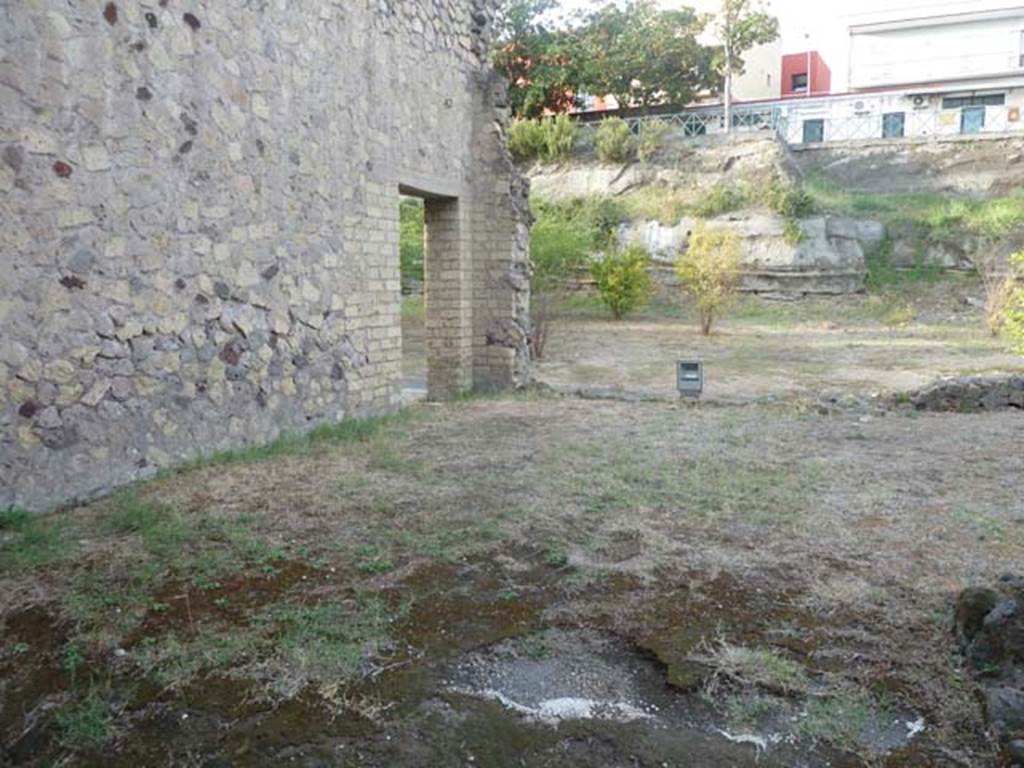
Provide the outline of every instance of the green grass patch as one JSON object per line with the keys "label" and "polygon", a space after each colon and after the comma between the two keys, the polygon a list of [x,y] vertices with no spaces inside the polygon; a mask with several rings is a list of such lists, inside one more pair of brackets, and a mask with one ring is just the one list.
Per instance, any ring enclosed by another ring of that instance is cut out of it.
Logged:
{"label": "green grass patch", "polygon": [[5,530],[19,530],[24,526],[29,523],[32,518],[32,514],[26,510],[14,507],[9,507],[4,510],[0,510],[0,531]]}
{"label": "green grass patch", "polygon": [[144,674],[163,687],[173,690],[180,690],[206,671],[214,671],[222,675],[243,664],[258,659],[269,646],[269,640],[252,628],[243,626],[217,630],[205,629],[187,640],[171,635],[145,639],[130,653]]}
{"label": "green grass patch", "polygon": [[401,310],[402,317],[406,319],[421,320],[425,319],[425,298],[423,294],[417,294],[402,297]]}
{"label": "green grass patch", "polygon": [[368,544],[363,546],[358,550],[357,555],[359,559],[358,569],[363,573],[371,574],[388,572],[394,569],[394,562],[375,544]]}
{"label": "green grass patch", "polygon": [[435,527],[429,530],[402,530],[396,538],[398,544],[418,556],[450,562],[456,562],[471,552],[491,545],[503,537],[495,520],[481,520],[463,525],[441,528]]}
{"label": "green grass patch", "polygon": [[1005,196],[987,199],[956,197],[935,193],[873,193],[847,190],[821,173],[809,175],[804,188],[818,209],[830,213],[852,216],[878,218],[887,223],[909,223],[919,225],[926,240],[938,241],[955,238],[964,233],[990,238],[1003,237],[1024,224],[1024,190],[1016,190]]}
{"label": "green grass patch", "polygon": [[745,685],[760,687],[787,693],[802,693],[808,690],[809,684],[807,673],[801,665],[769,649],[745,647],[722,642],[712,652],[706,660],[713,666],[717,674]]}
{"label": "green grass patch", "polygon": [[569,564],[569,556],[568,551],[565,545],[560,543],[555,543],[548,546],[544,554],[545,563],[553,568],[560,569],[566,568]]}
{"label": "green grass patch", "polygon": [[953,520],[961,528],[972,533],[978,540],[1004,540],[1010,533],[1004,523],[990,514],[966,508],[958,508],[953,511]]}
{"label": "green grass patch", "polygon": [[360,595],[354,604],[330,600],[311,605],[287,604],[273,608],[261,618],[274,629],[271,640],[274,655],[282,669],[281,688],[294,690],[299,683],[348,683],[361,677],[364,660],[372,644],[385,640],[393,623],[405,610],[391,611],[384,600],[375,596]]}
{"label": "green grass patch", "polygon": [[56,720],[61,746],[74,751],[94,751],[101,748],[110,741],[114,734],[115,718],[114,710],[109,699],[109,692],[94,684],[86,692],[69,706],[57,713]]}
{"label": "green grass patch", "polygon": [[72,578],[70,588],[63,601],[68,614],[80,625],[87,628],[106,628],[121,632],[126,631],[142,617],[149,606],[151,591],[159,584],[163,565],[150,561],[139,561],[126,564],[114,573],[106,573],[93,569],[83,570]]}
{"label": "green grass patch", "polygon": [[414,418],[411,410],[403,410],[396,413],[382,416],[362,418],[349,418],[335,423],[323,424],[304,434],[289,434],[270,442],[245,448],[220,452],[198,458],[173,470],[178,473],[202,468],[231,466],[236,464],[263,461],[287,456],[304,455],[327,447],[366,443],[386,429]]}
{"label": "green grass patch", "polygon": [[741,209],[750,205],[756,200],[749,186],[719,183],[705,190],[690,208],[690,213],[700,218],[709,218]]}
{"label": "green grass patch", "polygon": [[940,265],[929,262],[925,258],[923,245],[910,268],[899,268],[893,264],[893,241],[887,238],[865,254],[867,270],[865,284],[869,291],[876,293],[911,287],[918,284],[927,284],[934,283],[942,279],[944,270]]}
{"label": "green grass patch", "polygon": [[686,191],[668,187],[652,186],[645,186],[629,192],[617,199],[627,219],[636,221],[641,220],[656,221],[665,226],[675,226],[683,218],[692,213],[694,194]]}
{"label": "green grass patch", "polygon": [[182,548],[197,535],[190,523],[176,510],[164,504],[146,499],[137,489],[129,489],[116,494],[111,500],[110,510],[104,519],[107,529],[116,534],[133,534],[139,537],[146,552],[160,560],[173,560],[180,556]]}
{"label": "green grass patch", "polygon": [[807,513],[826,479],[826,472],[820,463],[812,461],[793,462],[789,464],[735,460],[727,454],[703,456],[681,460],[657,459],[623,451],[622,446],[584,446],[576,447],[580,460],[591,467],[583,483],[577,483],[574,494],[587,514],[601,516],[613,513],[655,509],[708,520],[719,519],[737,520],[769,526],[788,526],[798,524]]}
{"label": "green grass patch", "polygon": [[843,749],[855,749],[874,723],[884,723],[892,719],[893,715],[887,705],[864,690],[851,688],[827,695],[809,699],[802,717],[798,720],[797,729],[799,736],[813,743],[824,741]]}
{"label": "green grass patch", "polygon": [[35,569],[72,558],[77,549],[76,543],[69,533],[65,515],[33,515],[22,510],[8,509],[0,518],[0,572],[15,572]]}
{"label": "green grass patch", "polygon": [[729,694],[725,697],[723,708],[730,727],[736,730],[758,728],[764,720],[782,713],[789,713],[792,709],[791,704],[783,699],[775,697],[758,695]]}

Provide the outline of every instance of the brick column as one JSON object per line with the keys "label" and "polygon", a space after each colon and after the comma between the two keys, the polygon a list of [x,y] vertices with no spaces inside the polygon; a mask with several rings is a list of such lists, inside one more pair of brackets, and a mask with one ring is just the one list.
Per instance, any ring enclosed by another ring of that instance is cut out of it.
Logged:
{"label": "brick column", "polygon": [[458,200],[428,198],[425,202],[425,286],[428,395],[432,398],[444,398],[472,388],[472,306],[468,232],[465,205]]}

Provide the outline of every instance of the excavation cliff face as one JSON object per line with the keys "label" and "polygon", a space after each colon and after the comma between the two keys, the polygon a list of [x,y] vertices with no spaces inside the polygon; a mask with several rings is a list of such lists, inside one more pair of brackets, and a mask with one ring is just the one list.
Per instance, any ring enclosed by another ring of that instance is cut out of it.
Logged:
{"label": "excavation cliff face", "polygon": [[[590,145],[594,128],[585,128],[573,159],[557,164],[537,164],[529,169],[534,194],[542,199],[607,198],[621,202],[629,214],[617,233],[620,244],[642,243],[657,265],[666,267],[687,249],[689,235],[699,215],[713,226],[734,231],[741,240],[746,268],[744,290],[783,295],[851,293],[864,290],[868,257],[881,253],[893,268],[911,268],[925,264],[944,269],[971,270],[980,253],[1001,260],[1024,247],[1024,232],[1001,232],[998,238],[952,225],[941,232],[892,208],[929,196],[937,201],[973,201],[1013,194],[1024,176],[1024,142],[1018,139],[853,142],[837,145],[789,147],[770,135],[691,138],[669,131],[662,146],[648,162],[601,163]],[[876,196],[864,210],[858,205],[832,207],[828,199],[795,213],[771,202],[771,188],[799,189],[812,183],[842,199],[844,195]]]}
{"label": "excavation cliff face", "polygon": [[398,404],[401,347],[398,243],[399,191],[427,199],[430,387],[438,395],[467,388],[511,386],[527,377],[526,189],[504,149],[504,87],[487,62],[491,0],[370,0],[276,3],[201,0],[188,4],[106,2],[78,4],[45,0],[0,6],[0,306],[0,504],[39,508],[95,493],[197,455],[266,440],[352,415],[384,411]]}

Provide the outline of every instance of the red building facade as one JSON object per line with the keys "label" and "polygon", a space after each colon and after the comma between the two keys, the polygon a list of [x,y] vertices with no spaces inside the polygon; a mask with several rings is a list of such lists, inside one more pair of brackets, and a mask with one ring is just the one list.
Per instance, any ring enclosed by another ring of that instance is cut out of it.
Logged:
{"label": "red building facade", "polygon": [[831,71],[817,50],[805,52],[784,55],[782,59],[781,94],[782,98],[797,98],[829,94],[831,90]]}

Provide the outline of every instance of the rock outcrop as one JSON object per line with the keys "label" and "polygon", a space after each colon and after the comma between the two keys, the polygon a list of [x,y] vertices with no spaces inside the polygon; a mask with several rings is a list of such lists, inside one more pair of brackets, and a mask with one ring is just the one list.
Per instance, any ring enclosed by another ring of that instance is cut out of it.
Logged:
{"label": "rock outcrop", "polygon": [[[708,225],[734,232],[741,240],[745,269],[743,290],[763,294],[799,295],[804,294],[842,294],[863,291],[866,272],[865,254],[885,237],[885,230],[879,222],[832,217],[815,217],[797,221],[798,233],[790,231],[784,218],[773,212],[754,212],[731,214],[708,220]],[[621,243],[641,242],[657,263],[669,265],[685,250],[696,220],[688,218],[671,227],[653,221],[623,224],[618,233]]]}
{"label": "rock outcrop", "polygon": [[943,380],[935,383],[909,396],[909,402],[917,410],[923,411],[968,413],[986,411],[996,411],[1008,409],[1024,409],[1024,375],[1009,375],[1005,376],[969,376]]}
{"label": "rock outcrop", "polygon": [[1015,768],[1024,768],[1024,577],[1005,576],[992,588],[970,588],[961,593],[956,606],[955,629],[958,642],[970,669],[982,691],[986,717],[999,746],[1005,765]]}

